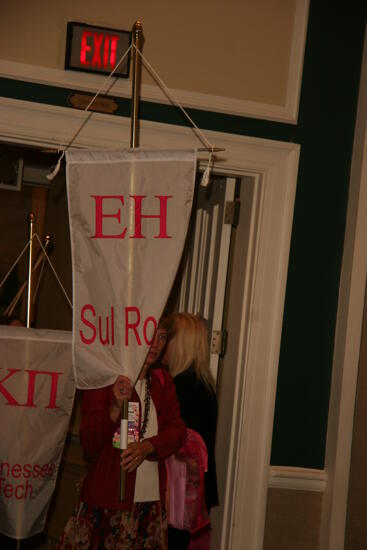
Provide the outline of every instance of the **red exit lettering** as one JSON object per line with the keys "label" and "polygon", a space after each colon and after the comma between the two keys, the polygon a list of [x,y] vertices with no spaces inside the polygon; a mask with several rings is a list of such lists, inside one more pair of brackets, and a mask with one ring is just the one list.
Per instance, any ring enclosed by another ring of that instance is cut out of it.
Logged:
{"label": "red exit lettering", "polygon": [[94,32],[85,30],[82,34],[80,53],[80,62],[82,65],[89,66],[99,69],[107,69],[114,70],[116,63],[116,55],[118,42],[120,38],[119,36],[103,33]]}

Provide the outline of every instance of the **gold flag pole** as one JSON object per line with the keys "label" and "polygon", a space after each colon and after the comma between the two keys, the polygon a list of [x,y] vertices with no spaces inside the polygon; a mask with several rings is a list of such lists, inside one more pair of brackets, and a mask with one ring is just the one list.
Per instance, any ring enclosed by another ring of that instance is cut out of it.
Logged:
{"label": "gold flag pole", "polygon": [[[27,286],[28,282],[28,278],[26,278],[11,302],[5,310],[4,313],[5,316],[11,316],[13,313]],[[40,266],[41,262],[44,261],[45,257],[43,250],[40,251],[34,262],[32,269],[33,276],[35,275]],[[45,239],[43,244],[45,252],[50,255],[54,247],[52,236],[46,235]]]}
{"label": "gold flag pole", "polygon": [[132,30],[132,41],[135,48],[132,48],[132,86],[131,109],[131,124],[130,143],[130,147],[134,148],[139,146],[139,121],[138,117],[139,113],[139,99],[140,91],[141,69],[141,58],[138,52],[142,50],[143,32],[142,26],[140,21],[136,21]]}
{"label": "gold flag pole", "polygon": [[[130,147],[133,149],[139,146],[139,103],[141,72],[141,58],[137,51],[141,51],[143,38],[143,31],[141,21],[136,21],[132,30],[132,43],[136,47],[132,49],[132,83],[131,106],[131,120]],[[128,400],[123,400],[122,410],[120,436],[121,440],[127,442],[127,433],[123,435],[123,430],[127,432],[128,412]],[[120,465],[120,473],[119,496],[121,502],[125,499],[125,472]],[[122,457],[123,448],[120,452]]]}
{"label": "gold flag pole", "polygon": [[[32,276],[33,254],[33,241],[35,220],[35,216],[33,212],[30,212],[27,219],[29,226],[29,243],[28,266],[28,277],[27,300],[27,314],[26,327],[30,328],[31,323],[32,303]],[[20,550],[21,546],[21,540],[17,538],[16,543],[16,549]]]}
{"label": "gold flag pole", "polygon": [[31,211],[28,217],[29,229],[29,240],[28,273],[28,277],[27,300],[27,316],[26,327],[30,329],[31,321],[32,299],[32,276],[33,254],[33,239],[34,233],[35,215]]}
{"label": "gold flag pole", "polygon": [[[26,327],[30,329],[31,319],[32,297],[32,276],[33,254],[33,241],[34,231],[35,217],[33,213],[34,212],[30,212],[27,219],[29,226],[29,243],[28,266],[28,277],[27,300],[27,314]],[[20,550],[21,546],[21,540],[17,538],[16,543],[16,549]]]}

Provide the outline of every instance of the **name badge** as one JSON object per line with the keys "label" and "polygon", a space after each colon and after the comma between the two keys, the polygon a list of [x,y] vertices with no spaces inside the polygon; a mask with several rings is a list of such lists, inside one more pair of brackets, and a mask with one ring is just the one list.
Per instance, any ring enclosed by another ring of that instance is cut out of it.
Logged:
{"label": "name badge", "polygon": [[139,404],[138,402],[129,402],[128,407],[128,443],[139,442],[140,421]]}

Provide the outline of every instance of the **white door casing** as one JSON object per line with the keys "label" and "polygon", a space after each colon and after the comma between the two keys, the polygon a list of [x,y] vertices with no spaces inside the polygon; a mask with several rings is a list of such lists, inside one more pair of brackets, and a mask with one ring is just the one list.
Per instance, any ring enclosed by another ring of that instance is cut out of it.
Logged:
{"label": "white door casing", "polygon": [[[219,405],[218,446],[224,452],[217,457],[221,504],[213,515],[213,549],[260,550],[262,546],[277,374],[290,241],[298,166],[299,148],[297,144],[272,141],[207,131],[207,139],[216,146],[225,149],[215,165],[215,173],[239,177],[254,176],[248,208],[241,208],[238,236],[235,243],[233,267],[228,309],[228,321],[234,323],[222,367],[227,376],[222,379],[220,400],[225,399],[231,422],[224,425],[221,419],[221,401]],[[54,147],[68,142],[76,130],[84,114],[69,109],[10,99],[0,98],[0,139],[9,142],[48,147]],[[79,147],[114,148],[127,147],[130,139],[130,120],[96,113],[82,130],[75,145]],[[141,121],[141,148],[191,148],[199,145],[190,128]],[[202,155],[201,166],[206,164],[206,156]],[[245,247],[240,238],[247,240]]]}
{"label": "white door casing", "polygon": [[354,138],[345,235],[339,293],[329,408],[328,427],[326,446],[325,465],[327,479],[322,512],[320,549],[325,550],[343,550],[347,510],[353,427],[363,315],[367,273],[367,250],[366,243],[367,221],[367,35],[365,35],[355,132]]}
{"label": "white door casing", "polygon": [[[227,274],[232,224],[226,222],[226,203],[233,203],[235,191],[235,177],[213,176],[206,188],[199,186],[197,196],[193,206],[194,219],[190,229],[188,239],[183,258],[183,273],[180,288],[178,310],[201,315],[208,323],[208,329],[213,343],[214,334],[221,333]],[[211,372],[215,381],[217,377],[219,354],[213,350],[211,345],[210,362]]]}

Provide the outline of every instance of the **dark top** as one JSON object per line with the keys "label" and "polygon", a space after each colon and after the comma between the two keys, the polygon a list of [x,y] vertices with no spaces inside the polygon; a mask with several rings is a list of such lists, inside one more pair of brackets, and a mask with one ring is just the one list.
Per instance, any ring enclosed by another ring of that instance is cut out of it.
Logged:
{"label": "dark top", "polygon": [[182,418],[185,422],[187,427],[196,431],[201,435],[206,445],[208,454],[208,471],[205,475],[205,486],[206,500],[208,511],[214,506],[218,505],[218,499],[215,456],[215,438],[217,418],[217,401],[214,391],[211,390],[197,377],[193,367],[191,367],[173,378],[176,388],[177,397],[180,404]]}

